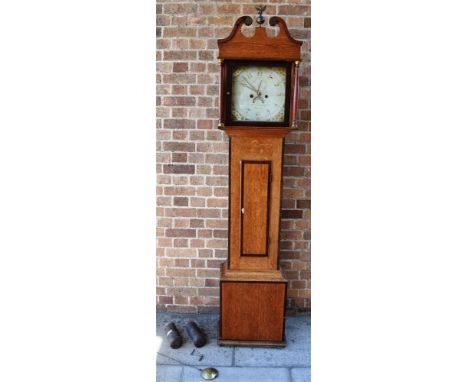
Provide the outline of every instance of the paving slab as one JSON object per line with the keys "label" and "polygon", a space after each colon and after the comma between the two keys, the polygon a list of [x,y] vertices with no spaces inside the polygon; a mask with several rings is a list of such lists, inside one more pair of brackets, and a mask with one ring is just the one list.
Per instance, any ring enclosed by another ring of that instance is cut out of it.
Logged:
{"label": "paving slab", "polygon": [[286,323],[285,330],[287,345],[299,349],[310,349],[311,331],[311,319],[309,315],[303,315],[301,316],[296,316],[286,317]]}
{"label": "paving slab", "polygon": [[286,367],[310,367],[310,316],[300,316],[296,317],[286,317],[286,336],[287,346],[284,348],[264,348],[240,347],[235,349],[234,362],[234,366],[248,366],[271,367],[279,366]]}
{"label": "paving slab", "polygon": [[183,367],[179,366],[175,366],[157,365],[156,370],[156,381],[159,382],[177,382],[181,381],[181,379]]}
{"label": "paving slab", "polygon": [[307,368],[292,368],[291,371],[292,382],[310,382],[311,380],[311,370],[308,366]]}
{"label": "paving slab", "polygon": [[303,351],[299,351],[286,348],[284,349],[270,349],[248,348],[238,348],[235,352],[235,361],[234,365],[239,367],[252,366],[273,367],[277,366],[290,367],[306,367],[310,365],[310,353]]}
{"label": "paving slab", "polygon": [[[285,368],[269,368],[247,367],[240,368],[234,367],[218,367],[219,374],[215,381],[220,382],[290,382],[289,370]],[[200,375],[200,371],[188,367],[184,367],[182,379],[182,382],[198,382],[203,381]]]}
{"label": "paving slab", "polygon": [[[210,314],[185,314],[157,313],[157,341],[158,347],[157,364],[166,365],[182,365],[178,362],[199,367],[227,367],[231,366],[248,367],[302,367],[306,368],[310,367],[310,316],[306,315],[286,317],[286,334],[287,346],[283,348],[230,347],[221,347],[217,345],[217,329],[218,315]],[[195,321],[208,336],[208,344],[201,348],[196,348],[185,333],[184,326],[191,320]],[[185,341],[180,349],[171,349],[167,341],[164,331],[164,325],[171,321],[175,323]],[[177,360],[177,361],[167,358],[163,354]]]}

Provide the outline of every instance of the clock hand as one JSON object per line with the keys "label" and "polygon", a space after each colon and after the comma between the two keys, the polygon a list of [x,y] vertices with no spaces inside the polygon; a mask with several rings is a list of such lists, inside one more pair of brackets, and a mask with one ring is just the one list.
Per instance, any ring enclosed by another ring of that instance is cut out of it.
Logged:
{"label": "clock hand", "polygon": [[244,76],[243,79],[246,85],[245,86],[256,92],[258,94],[257,88],[256,90],[255,87],[252,85],[250,83]]}
{"label": "clock hand", "polygon": [[256,89],[254,87],[247,83],[242,83],[241,85],[250,89],[251,90],[252,90],[257,93],[258,93]]}

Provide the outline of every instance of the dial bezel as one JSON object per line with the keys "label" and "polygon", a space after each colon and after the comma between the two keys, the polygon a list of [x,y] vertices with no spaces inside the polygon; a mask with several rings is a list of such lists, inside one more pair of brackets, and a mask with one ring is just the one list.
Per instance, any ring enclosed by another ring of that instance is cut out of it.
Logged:
{"label": "dial bezel", "polygon": [[[263,127],[288,127],[290,124],[290,106],[291,84],[291,68],[293,64],[292,62],[277,61],[229,60],[231,61],[225,61],[226,69],[226,78],[224,91],[225,123],[226,126],[240,126]],[[284,67],[286,71],[285,107],[283,121],[278,122],[264,121],[237,121],[232,118],[232,84],[233,86],[232,76],[233,72],[240,66],[260,66],[268,68],[271,67]]]}

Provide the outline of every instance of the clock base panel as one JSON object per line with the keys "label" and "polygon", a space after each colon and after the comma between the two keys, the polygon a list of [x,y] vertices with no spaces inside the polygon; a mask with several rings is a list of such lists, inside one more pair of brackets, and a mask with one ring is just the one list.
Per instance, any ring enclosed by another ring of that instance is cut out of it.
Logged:
{"label": "clock base panel", "polygon": [[253,346],[282,347],[286,346],[285,335],[285,309],[287,282],[284,278],[274,281],[267,277],[263,280],[257,276],[259,272],[255,272],[254,280],[244,274],[249,272],[244,272],[237,278],[232,274],[227,278],[221,277],[220,284],[220,290],[221,302],[218,344],[226,346]]}

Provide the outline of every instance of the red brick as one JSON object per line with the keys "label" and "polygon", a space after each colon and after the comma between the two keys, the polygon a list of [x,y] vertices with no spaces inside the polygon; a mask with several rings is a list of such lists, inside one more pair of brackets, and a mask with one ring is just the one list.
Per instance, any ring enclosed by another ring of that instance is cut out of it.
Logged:
{"label": "red brick", "polygon": [[229,191],[227,187],[215,187],[213,192],[214,196],[219,197],[227,197]]}
{"label": "red brick", "polygon": [[199,187],[198,189],[197,187],[196,194],[198,196],[211,196],[213,193],[213,191],[211,187]]}
{"label": "red brick", "polygon": [[[190,140],[194,141],[195,140],[204,140],[205,132],[203,131],[191,131],[190,134]],[[197,146],[197,151],[202,151],[200,150],[199,149],[199,143]]]}
{"label": "red brick", "polygon": [[219,229],[228,227],[227,222],[227,220],[223,219],[207,219],[206,222],[206,227],[209,228],[217,228]]}
{"label": "red brick", "polygon": [[173,302],[173,297],[171,296],[159,296],[158,298],[158,302],[161,304],[172,304]]}
{"label": "red brick", "polygon": [[176,60],[195,60],[198,52],[191,50],[182,51],[178,50],[167,50],[165,51],[164,52],[164,59],[165,61]]}
{"label": "red brick", "polygon": [[195,121],[191,120],[183,119],[165,119],[164,122],[164,128],[169,129],[191,129],[195,128]]}
{"label": "red brick", "polygon": [[[166,216],[181,217],[196,217],[197,213],[196,209],[192,208],[187,208],[180,207],[176,208],[168,209],[166,211]],[[174,193],[177,195],[185,194],[186,195],[193,193],[192,189],[191,192]]]}
{"label": "red brick", "polygon": [[190,94],[193,95],[203,95],[205,91],[205,86],[201,85],[191,85],[189,88]]}
{"label": "red brick", "polygon": [[163,77],[163,81],[168,84],[192,84],[196,82],[196,75],[194,74],[181,73],[178,73],[174,74],[164,74]]}
{"label": "red brick", "polygon": [[193,268],[204,268],[206,266],[206,262],[205,260],[195,259],[191,259],[190,262],[190,266]]}
{"label": "red brick", "polygon": [[195,37],[197,34],[197,30],[196,28],[186,27],[182,27],[179,26],[175,27],[165,27],[164,30],[164,36],[165,38],[174,37]]}
{"label": "red brick", "polygon": [[219,289],[217,288],[208,288],[204,287],[206,288],[196,288],[198,289],[198,293],[204,296],[218,296],[219,294]]}
{"label": "red brick", "polygon": [[207,91],[206,95],[213,95],[217,96],[219,93],[219,89],[218,85],[207,85],[206,87]]}
{"label": "red brick", "polygon": [[309,200],[297,200],[297,208],[306,209],[310,209],[311,207],[311,201]]}
{"label": "red brick", "polygon": [[206,175],[211,173],[211,166],[207,165],[197,165],[196,168],[196,173],[198,174],[202,174]]}
{"label": "red brick", "polygon": [[195,145],[194,143],[186,142],[164,142],[163,147],[165,151],[176,152],[182,152],[186,153],[187,152],[191,152],[195,151]]}
{"label": "red brick", "polygon": [[[221,207],[226,208],[228,207],[228,203],[227,199],[220,199],[216,198],[218,199],[208,199],[207,202],[207,206],[210,207]],[[227,177],[223,178],[225,179],[227,183]],[[217,177],[212,177],[215,178]]]}
{"label": "red brick", "polygon": [[[190,67],[189,71],[192,73],[204,72],[206,69],[206,65],[205,63],[201,63],[195,62],[197,63],[190,63]],[[195,41],[197,40],[193,40],[191,41]]]}
{"label": "red brick", "polygon": [[191,176],[190,179],[190,184],[193,185],[203,185],[204,183],[204,177],[202,176]]}
{"label": "red brick", "polygon": [[205,225],[205,220],[203,219],[190,219],[190,227],[195,228],[203,228]]}
{"label": "red brick", "polygon": [[171,117],[176,118],[187,118],[188,116],[188,112],[186,108],[177,107],[173,107],[175,108],[172,108]]}
{"label": "red brick", "polygon": [[187,3],[181,3],[183,4],[175,3],[170,3],[168,4],[164,4],[164,12],[162,13],[169,14],[173,14],[177,15],[184,14],[192,14],[197,13],[197,4]]}
{"label": "red brick", "polygon": [[220,216],[220,210],[218,209],[199,209],[197,212],[197,217],[202,218],[219,218]]}
{"label": "red brick", "polygon": [[305,153],[305,145],[301,144],[293,144],[287,143],[289,144],[285,144],[285,153],[288,153],[301,154]]}
{"label": "red brick", "polygon": [[219,280],[215,279],[205,279],[205,286],[208,287],[218,287],[219,285]]}
{"label": "red brick", "polygon": [[278,14],[283,15],[302,15],[304,16],[309,15],[310,10],[310,6],[304,5],[280,5],[278,8]]}
{"label": "red brick", "polygon": [[228,164],[228,153],[224,154],[206,154],[206,163],[210,163],[219,165],[220,164]]}
{"label": "red brick", "polygon": [[169,237],[195,237],[196,235],[196,230],[194,229],[167,229],[166,232],[166,236]]}
{"label": "red brick", "polygon": [[[207,50],[203,50],[198,52],[198,56],[199,60],[209,61],[214,60],[215,56],[215,55],[214,51]],[[199,82],[206,83],[211,83],[211,76],[206,78],[208,78],[208,80],[203,80]]]}
{"label": "red brick", "polygon": [[197,106],[206,107],[211,107],[213,103],[213,99],[210,97],[198,97],[197,102]]}
{"label": "red brick", "polygon": [[193,248],[204,248],[205,246],[205,241],[201,239],[191,239],[190,242],[190,247]]}
{"label": "red brick", "polygon": [[184,38],[178,38],[172,39],[171,48],[174,50],[184,50],[189,49],[190,44],[189,43],[190,40],[186,37],[182,37]]}
{"label": "red brick", "polygon": [[174,246],[176,248],[185,248],[189,247],[189,244],[188,239],[174,239],[173,247]]}
{"label": "red brick", "polygon": [[187,162],[187,153],[172,153],[172,162],[178,162],[183,163]]}
{"label": "red brick", "polygon": [[186,197],[174,197],[174,201],[173,202],[175,206],[188,206],[188,198]]}
{"label": "red brick", "polygon": [[208,19],[208,24],[211,25],[232,25],[234,20],[233,16],[209,16]]}
{"label": "red brick", "polygon": [[205,198],[195,197],[191,197],[190,200],[190,205],[193,207],[205,207]]}
{"label": "red brick", "polygon": [[197,123],[197,128],[202,129],[211,129],[213,127],[214,121],[210,120],[198,120]]}
{"label": "red brick", "polygon": [[215,37],[214,28],[211,26],[207,27],[202,27],[198,28],[198,37]]}
{"label": "red brick", "polygon": [[213,166],[213,174],[218,175],[228,175],[229,173],[229,167],[227,166]]}
{"label": "red brick", "polygon": [[171,16],[163,15],[157,15],[156,20],[156,25],[159,26],[165,26],[170,25],[171,18],[169,17]]}
{"label": "red brick", "polygon": [[187,96],[189,97],[164,97],[163,101],[163,105],[166,106],[192,106],[196,104],[196,98],[191,96]]}
{"label": "red brick", "polygon": [[288,166],[284,166],[283,171],[283,176],[286,177],[302,177],[305,175],[305,171],[304,167]]}
{"label": "red brick", "polygon": [[206,116],[209,118],[218,118],[219,114],[218,108],[206,108]]}
{"label": "red brick", "polygon": [[173,64],[173,71],[176,72],[187,72],[188,70],[188,63],[177,62]]}
{"label": "red brick", "polygon": [[169,174],[193,174],[195,171],[195,166],[193,165],[177,165],[167,164],[169,165],[164,165],[164,173]]}
{"label": "red brick", "polygon": [[[212,236],[212,230],[203,229],[199,229],[197,232],[198,237],[201,238],[211,238]],[[203,257],[204,250],[200,250],[199,253],[199,257]],[[211,254],[208,256],[211,257]]]}

